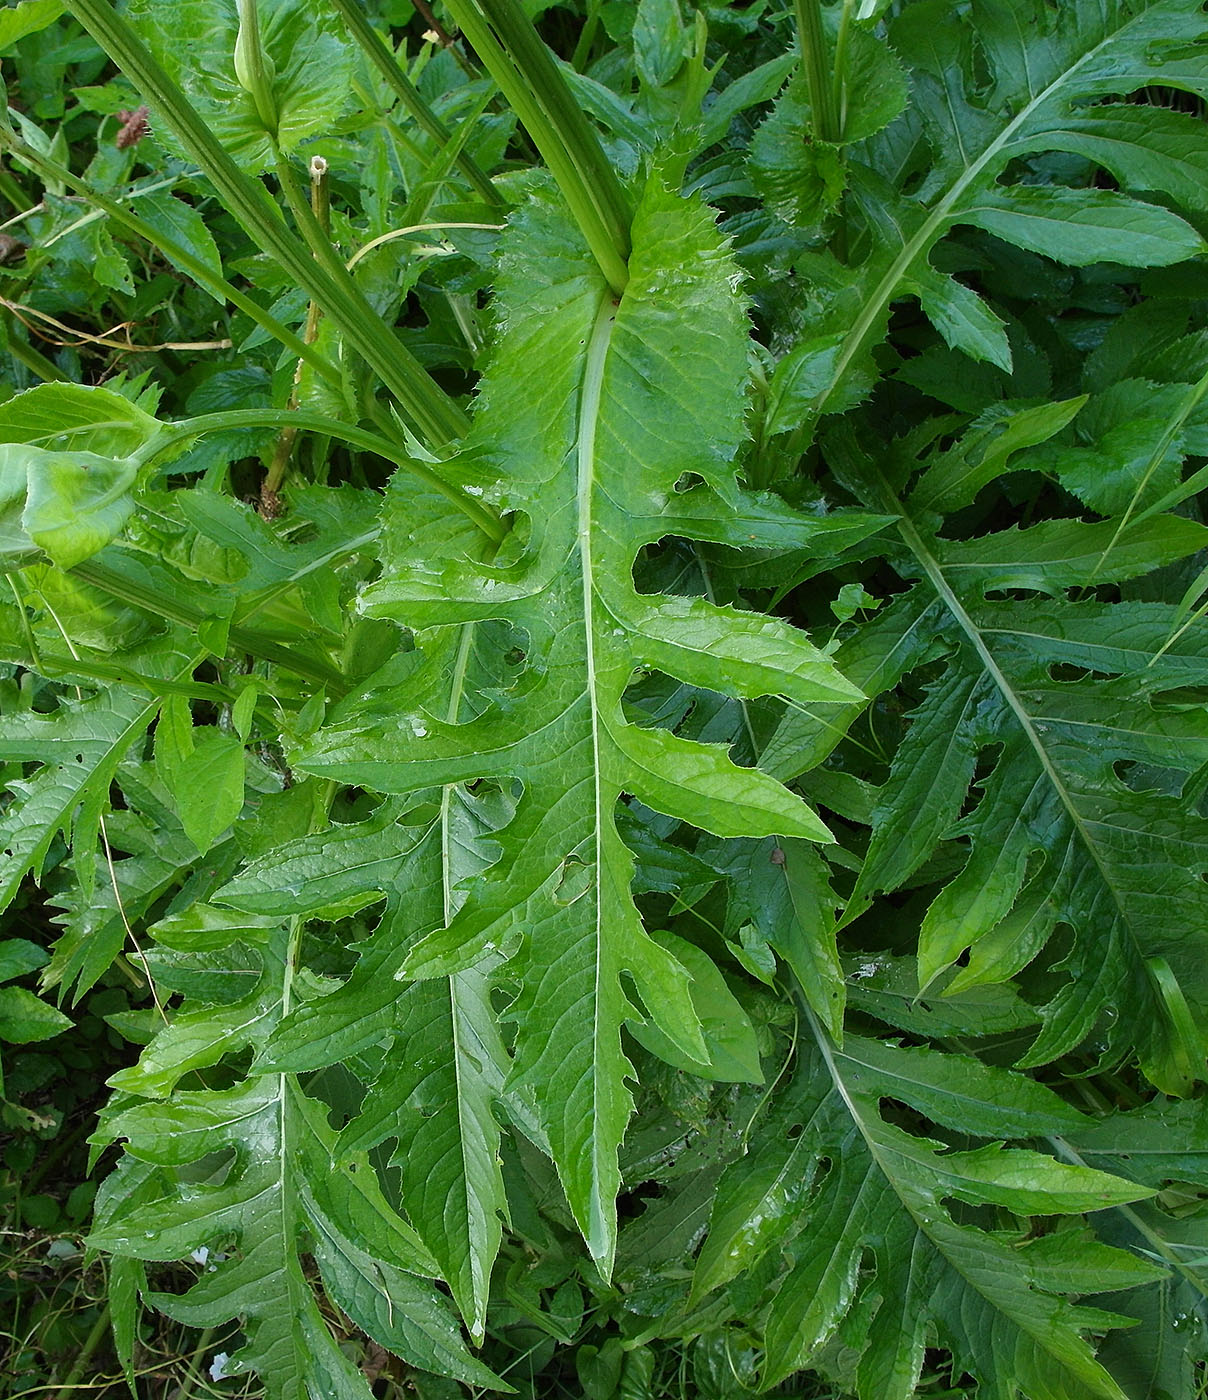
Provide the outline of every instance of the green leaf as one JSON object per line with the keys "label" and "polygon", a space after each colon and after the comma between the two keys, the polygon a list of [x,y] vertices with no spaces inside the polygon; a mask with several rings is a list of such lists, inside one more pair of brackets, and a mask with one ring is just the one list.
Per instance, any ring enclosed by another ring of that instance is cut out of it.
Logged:
{"label": "green leaf", "polygon": [[56,835],[70,833],[76,856],[76,867],[85,895],[91,892],[100,815],[108,804],[109,790],[119,763],[153,719],[158,701],[113,687],[85,701],[62,697],[58,710],[49,715],[13,713],[0,721],[0,759],[40,765],[34,773],[11,784],[14,795],[0,820],[4,854],[0,859],[0,907],[10,903],[27,872],[39,878]]}
{"label": "green leaf", "polygon": [[731,881],[725,932],[743,944],[754,934],[766,950],[773,950],[792,972],[811,1009],[838,1039],[843,1035],[844,983],[835,937],[835,908],[839,901],[830,884],[830,869],[813,847],[802,841],[774,837],[763,841],[739,840],[702,847],[719,873],[725,873]]}
{"label": "green leaf", "polygon": [[1086,1126],[1087,1119],[1048,1088],[1021,1075],[986,1064],[972,1056],[848,1037],[838,1055],[844,1063],[844,1071],[854,1085],[903,1101],[933,1121],[959,1132],[983,1137],[1020,1138],[1075,1132]]}
{"label": "green leaf", "polygon": [[1202,253],[1204,241],[1190,224],[1164,209],[1108,191],[1078,191],[1053,188],[1029,187],[986,193],[962,213],[960,221],[977,226],[1014,245],[1077,267],[1112,260],[1133,266],[1164,266]]}
{"label": "green leaf", "polygon": [[71,1020],[56,1008],[42,1001],[31,992],[19,987],[0,987],[0,1039],[10,1043],[23,1044],[50,1039],[72,1026]]}
{"label": "green leaf", "polygon": [[[710,683],[736,695],[766,695],[777,682],[763,657],[771,640],[782,692],[802,702],[857,695],[814,648],[787,626],[753,632],[745,618],[705,602],[641,596],[627,583],[638,548],[664,534],[694,496],[740,502],[731,459],[742,437],[740,405],[727,388],[746,376],[744,315],[731,293],[735,271],[705,209],[666,190],[656,174],[647,184],[634,226],[629,286],[619,308],[556,201],[538,188],[517,220],[499,272],[504,332],[478,403],[482,437],[466,450],[467,474],[489,460],[497,475],[477,488],[526,515],[526,550],[480,566],[451,548],[441,560],[417,549],[415,490],[398,480],[386,509],[386,577],[366,594],[366,607],[420,627],[502,617],[528,639],[526,666],[497,702],[464,723],[450,724],[412,685],[390,720],[373,700],[310,740],[294,760],[298,768],[399,793],[476,778],[521,778],[526,788],[512,821],[499,836],[500,860],[472,885],[451,923],[416,944],[402,969],[409,976],[447,975],[523,940],[507,971],[520,981],[514,1088],[532,1094],[577,1222],[603,1268],[612,1260],[617,1148],[632,1108],[619,1026],[633,1014],[619,978],[627,970],[653,1020],[681,1051],[699,1060],[705,1051],[684,968],[642,930],[630,896],[634,862],[616,832],[614,809],[622,792],[706,829],[784,831],[817,840],[826,833],[802,802],[758,771],[739,769],[722,749],[627,723],[621,705],[635,657],[646,653],[673,674],[698,675],[697,652],[660,631],[663,617],[688,621],[720,656]],[[674,490],[686,471],[704,483],[682,494]],[[570,557],[576,581],[550,567]]]}
{"label": "green leaf", "polygon": [[[779,1244],[791,1259],[774,1295],[766,1332],[767,1363],[760,1381],[772,1385],[803,1365],[833,1336],[858,1346],[854,1387],[861,1400],[913,1394],[922,1364],[925,1339],[932,1328],[962,1370],[1028,1397],[1081,1392],[1122,1400],[1123,1393],[1094,1358],[1084,1332],[1119,1325],[1125,1320],[1072,1303],[1058,1296],[1067,1282],[1032,1266],[1008,1233],[991,1234],[971,1223],[957,1223],[944,1198],[1073,1213],[1096,1204],[1137,1199],[1143,1188],[1027,1151],[1007,1150],[996,1144],[971,1152],[944,1153],[939,1143],[913,1136],[885,1121],[878,1109],[879,1096],[894,1097],[893,1081],[833,1053],[823,1043],[750,1154],[723,1176],[699,1270],[698,1294],[718,1285]],[[877,1300],[871,1315],[860,1304],[874,1277]],[[875,1261],[875,1275],[857,1269],[866,1251]],[[1098,1263],[1098,1245],[1088,1255]]]}
{"label": "green leaf", "polygon": [[750,178],[770,209],[787,222],[813,227],[821,223],[836,207],[848,183],[840,147],[811,137],[808,90],[804,79],[796,76],[777,100],[772,112],[757,130],[751,144]]}
{"label": "green leaf", "polygon": [[473,1334],[482,1336],[491,1268],[501,1239],[500,1213],[506,1208],[498,1163],[499,1133],[491,1108],[502,1091],[505,1059],[484,976],[474,970],[400,990],[394,977],[409,947],[408,929],[423,910],[423,922],[438,923],[442,912],[432,899],[442,888],[442,849],[457,855],[467,873],[479,868],[482,860],[466,862],[473,830],[481,820],[470,797],[450,791],[445,800],[449,818],[440,824],[402,825],[389,805],[370,823],[338,828],[293,842],[247,868],[217,896],[239,907],[281,913],[359,906],[369,896],[386,898],[386,910],[372,938],[361,946],[357,969],[339,989],[305,1003],[272,1033],[262,1057],[267,1067],[300,1071],[349,1057],[390,1035],[392,1055],[341,1138],[341,1158],[370,1150],[389,1137],[397,1141],[403,1200],[409,1215],[439,1265]]}
{"label": "green leaf", "polygon": [[655,1024],[636,1019],[629,1022],[628,1030],[640,1044],[669,1063],[690,1073],[724,1082],[742,1082],[760,1084],[764,1082],[755,1032],[746,1014],[712,961],[698,948],[675,935],[664,933],[656,938],[688,971],[692,978],[690,995],[699,1020],[707,1054],[699,1059],[690,1058]]}
{"label": "green leaf", "polygon": [[274,164],[274,139],[287,154],[309,138],[329,132],[347,105],[352,75],[351,55],[331,16],[289,0],[259,0],[261,43],[275,70],[271,84],[277,124],[269,133],[253,97],[235,78],[235,52],[238,23],[236,0],[212,4],[205,0],[140,0],[130,7],[130,17],[165,69],[180,85],[221,142],[246,170],[258,173]]}
{"label": "green leaf", "polygon": [[1208,172],[1208,151],[1202,143],[1202,134],[1191,115],[1152,105],[1100,104],[1088,112],[1073,111],[1050,130],[1036,133],[1028,142],[1032,150],[1060,150],[1083,156],[1110,172],[1122,188],[1164,193],[1183,208],[1202,212],[1208,205],[1204,182]]}
{"label": "green leaf", "polygon": [[63,0],[23,0],[20,4],[0,12],[0,50],[8,49],[27,36],[47,28],[57,20],[64,10]]}
{"label": "green leaf", "polygon": [[164,256],[186,276],[192,276],[192,269],[181,264],[174,255],[174,248],[181,248],[218,278],[223,276],[222,260],[214,237],[199,211],[191,205],[165,191],[141,197],[137,206],[141,219],[156,232],[165,236]]}
{"label": "green leaf", "polygon": [[[1027,157],[1075,149],[1121,173],[1127,186],[1171,192],[1193,213],[1202,206],[1202,185],[1185,174],[1202,160],[1205,144],[1199,131],[1182,148],[1166,118],[1141,107],[1127,134],[1134,149],[1121,151],[1118,101],[1151,83],[1201,93],[1205,80],[1195,65],[1180,62],[1181,47],[1200,40],[1199,13],[1185,0],[1065,7],[1058,16],[1038,0],[1007,4],[992,0],[955,12],[946,0],[919,0],[898,10],[887,26],[890,45],[910,76],[911,110],[869,140],[848,165],[848,180],[859,214],[860,240],[845,263],[824,254],[808,267],[815,301],[808,336],[830,348],[814,373],[802,420],[852,407],[879,374],[870,351],[885,336],[892,304],[933,278],[932,252],[955,226],[974,224],[1013,244],[1077,266],[1108,258],[1132,266],[1162,266],[1198,255],[1201,236],[1176,213],[1117,191],[1038,182]],[[986,355],[990,344],[953,321],[953,307],[928,290],[938,324],[954,343]],[[922,149],[925,178],[907,194],[894,189],[904,152]],[[987,330],[993,323],[962,296],[965,308]]]}
{"label": "green leaf", "polygon": [[930,463],[920,475],[910,495],[911,507],[917,510],[951,511],[971,503],[982,488],[1011,468],[1013,454],[1052,439],[1074,419],[1087,402],[1085,395],[1065,401],[1018,408],[1006,403],[989,409],[965,432],[955,446]]}
{"label": "green leaf", "polygon": [[[123,1108],[104,1122],[103,1139],[125,1138],[132,1158],[158,1168],[141,1190],[130,1191],[102,1213],[91,1241],[110,1252],[147,1260],[180,1258],[221,1236],[235,1238],[239,1250],[204,1274],[182,1295],[153,1294],[152,1301],[170,1316],[194,1326],[213,1326],[239,1315],[247,1340],[233,1359],[233,1371],[256,1369],[273,1398],[303,1400],[317,1394],[364,1398],[369,1389],[327,1331],[300,1258],[304,1238],[310,1237],[330,1296],[379,1342],[394,1347],[409,1364],[493,1388],[507,1388],[468,1353],[440,1293],[417,1277],[429,1267],[422,1246],[386,1202],[367,1159],[359,1155],[337,1174],[332,1171],[335,1143],[325,1107],[305,1097],[290,1076],[267,1073],[220,1090],[171,1090],[178,1076],[242,1048],[259,1048],[287,1006],[290,936],[280,930],[264,953],[260,985],[253,997],[232,1009],[184,1012],[145,1051],[139,1066],[118,1078],[136,1093],[156,1093],[157,1099]],[[228,1155],[229,1171],[199,1176],[190,1164],[212,1161],[214,1152]]]}
{"label": "green leaf", "polygon": [[634,61],[636,70],[643,83],[651,87],[662,87],[672,81],[683,64],[685,56],[684,31],[677,0],[639,0],[633,22]]}
{"label": "green leaf", "polygon": [[8,445],[0,449],[8,469],[26,470],[28,487],[22,523],[32,543],[44,551],[58,567],[68,569],[95,554],[117,536],[135,508],[131,489],[139,474],[136,463],[82,452],[50,452],[35,447]]}
{"label": "green leaf", "polygon": [[[3,492],[4,533],[15,565],[31,562],[40,548],[61,568],[68,569],[99,551],[118,535],[134,509],[133,489],[140,475],[138,454],[163,431],[157,421],[120,395],[106,389],[64,384],[43,384],[0,405],[0,488]],[[15,516],[22,497],[19,527]]]}
{"label": "green leaf", "polygon": [[219,835],[236,820],[244,804],[245,765],[243,743],[236,735],[225,733],[212,726],[195,731],[195,745],[171,768],[171,787],[185,832],[203,854],[210,849]]}
{"label": "green leaf", "polygon": [[[914,713],[873,816],[873,834],[848,917],[859,914],[875,888],[893,889],[913,874],[941,838],[959,836],[969,842],[968,862],[938,892],[924,916],[919,942],[919,977],[923,989],[967,952],[968,962],[948,984],[950,991],[1007,979],[1038,957],[1061,923],[1073,930],[1073,944],[1058,964],[1059,988],[1043,1008],[1043,1029],[1020,1063],[1043,1064],[1081,1043],[1104,1016],[1107,1042],[1134,1045],[1145,1071],[1165,1092],[1183,1093],[1203,1071],[1198,963],[1207,891],[1199,872],[1208,868],[1203,818],[1164,793],[1120,781],[1118,765],[1155,764],[1183,776],[1208,758],[1208,734],[1197,711],[1156,706],[1165,679],[1158,667],[1127,668],[1101,644],[1114,628],[1133,644],[1157,619],[1128,605],[1084,612],[1060,599],[986,605],[985,594],[1006,587],[1033,587],[1055,595],[1070,584],[1139,574],[1202,546],[1203,527],[1167,515],[1142,522],[1143,538],[1119,524],[1053,520],[1026,531],[1011,530],[955,545],[929,539],[925,522],[905,518],[900,526],[924,598],[941,602],[947,615],[940,628],[955,649],[939,681]],[[1103,655],[1104,671],[1074,683],[1054,679],[1053,669],[1077,654],[1082,618],[1089,626],[1080,652]],[[994,764],[979,778],[977,807],[957,822],[974,773],[973,758],[998,745]],[[878,504],[900,503],[882,474],[869,464],[862,486]],[[1162,644],[1155,626],[1144,649],[1151,657]],[[958,768],[937,757],[942,750],[963,754]],[[902,817],[922,812],[918,832]]]}
{"label": "green leaf", "polygon": [[1187,557],[1208,544],[1208,529],[1199,523],[1167,515],[1140,521],[1105,521],[1089,523],[1053,519],[1027,529],[1013,528],[979,539],[954,543],[940,542],[936,550],[944,570],[962,590],[972,586],[983,591],[1017,588],[1052,594],[1069,587],[1127,580]]}
{"label": "green leaf", "polygon": [[1004,324],[974,291],[954,279],[927,269],[925,275],[913,277],[907,285],[909,290],[917,295],[925,313],[950,347],[962,351],[974,360],[987,361],[1010,373],[1012,366],[1011,351]]}
{"label": "green leaf", "polygon": [[137,1396],[134,1374],[134,1348],[141,1314],[140,1291],[146,1288],[145,1271],[140,1261],[116,1256],[110,1261],[107,1272],[107,1286],[115,1347],[131,1396]]}
{"label": "green leaf", "polygon": [[101,457],[132,458],[163,432],[160,422],[128,398],[109,389],[64,383],[41,385],[13,397],[0,406],[0,443],[24,444],[55,452],[92,454]]}
{"label": "green leaf", "polygon": [[11,938],[0,941],[0,982],[11,981],[43,966],[47,960],[48,955],[44,949],[24,939]]}
{"label": "green leaf", "polygon": [[976,751],[976,718],[986,699],[975,672],[944,686],[933,702],[920,707],[898,752],[899,761],[880,792],[872,815],[873,833],[857,883],[848,902],[845,918],[849,919],[866,910],[874,891],[893,889],[904,883],[919,867],[957,817],[973,776]]}

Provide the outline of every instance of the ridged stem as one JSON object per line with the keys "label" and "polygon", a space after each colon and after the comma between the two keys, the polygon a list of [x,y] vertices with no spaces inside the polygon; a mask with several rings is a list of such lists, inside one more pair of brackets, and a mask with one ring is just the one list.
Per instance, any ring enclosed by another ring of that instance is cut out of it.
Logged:
{"label": "ridged stem", "polygon": [[832,71],[825,34],[820,0],[794,0],[802,65],[810,99],[815,137],[833,144],[841,138],[841,128]]}
{"label": "ridged stem", "polygon": [[624,190],[587,117],[577,103],[551,54],[515,0],[447,0],[447,7],[510,104],[548,166],[613,293],[619,297],[627,285],[632,215]]}

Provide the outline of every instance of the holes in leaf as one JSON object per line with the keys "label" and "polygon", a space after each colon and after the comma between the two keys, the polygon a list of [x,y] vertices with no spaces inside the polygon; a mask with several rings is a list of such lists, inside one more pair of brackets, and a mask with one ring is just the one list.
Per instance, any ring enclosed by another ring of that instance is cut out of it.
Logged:
{"label": "holes in leaf", "polygon": [[979,756],[975,769],[974,779],[967,792],[959,814],[961,820],[968,818],[978,807],[984,798],[987,780],[993,772],[1001,754],[1002,746],[999,742],[988,746]]}
{"label": "holes in leaf", "polygon": [[1184,686],[1154,693],[1150,698],[1150,704],[1157,709],[1180,711],[1192,709],[1198,710],[1208,704],[1208,690],[1202,687]]}
{"label": "holes in leaf", "polygon": [[649,1011],[638,992],[636,984],[628,971],[623,971],[621,975],[622,990],[626,999],[633,1007],[636,1013],[644,1020],[648,1022],[652,1020]]}
{"label": "holes in leaf", "polygon": [[1113,679],[1112,674],[1098,671],[1065,662],[1053,662],[1048,667],[1048,674],[1053,681],[1062,684],[1076,684],[1086,681],[1103,681]]}
{"label": "holes in leaf", "polygon": [[639,1183],[619,1198],[617,1204],[617,1214],[619,1223],[634,1219],[644,1213],[650,1204],[664,1195],[664,1188],[657,1180],[649,1179]]}
{"label": "holes in leaf", "polygon": [[623,697],[627,720],[642,727],[660,727],[678,730],[692,715],[699,694],[694,687],[685,684],[661,672],[641,670],[634,673]]}
{"label": "holes in leaf", "polygon": [[1172,797],[1180,797],[1187,779],[1185,774],[1173,769],[1131,760],[1115,760],[1112,765],[1113,773],[1124,787],[1135,793],[1158,793]]}
{"label": "holes in leaf", "polygon": [[527,630],[502,621],[492,621],[480,625],[477,631],[474,660],[482,682],[487,687],[515,687],[527,669],[531,644],[531,640]]}
{"label": "holes in leaf", "polygon": [[902,1101],[883,1095],[880,1100],[880,1113],[885,1122],[913,1133],[918,1130],[919,1120],[918,1113]]}
{"label": "holes in leaf", "polygon": [[552,895],[554,902],[562,906],[567,906],[574,903],[588,893],[594,883],[595,877],[595,868],[588,865],[576,855],[572,854],[565,859],[559,878]]}

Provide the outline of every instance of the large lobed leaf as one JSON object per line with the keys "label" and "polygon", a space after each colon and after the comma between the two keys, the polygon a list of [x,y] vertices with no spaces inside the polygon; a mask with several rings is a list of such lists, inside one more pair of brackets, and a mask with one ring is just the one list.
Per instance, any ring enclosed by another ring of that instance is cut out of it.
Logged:
{"label": "large lobed leaf", "polygon": [[484,976],[474,969],[400,989],[394,977],[416,935],[445,923],[443,894],[459,867],[473,870],[473,829],[482,819],[472,798],[451,787],[443,796],[441,820],[402,821],[389,803],[368,822],[339,827],[280,846],[248,867],[216,895],[220,902],[257,915],[334,914],[383,897],[386,909],[346,983],[304,1001],[266,1040],[259,1068],[300,1072],[344,1061],[379,1043],[388,1047],[360,1110],[339,1140],[340,1160],[355,1160],[387,1138],[396,1140],[401,1203],[439,1267],[472,1333],[481,1341],[491,1271],[501,1238],[501,1216],[506,1210],[499,1164],[499,1129],[491,1110],[502,1089],[504,1056]]}
{"label": "large lobed leaf", "polygon": [[427,1280],[437,1269],[414,1233],[391,1207],[365,1154],[352,1155],[334,1172],[335,1140],[326,1105],[306,1097],[291,1074],[265,1073],[221,1089],[177,1087],[183,1077],[217,1064],[229,1053],[261,1047],[292,1001],[299,924],[259,932],[259,976],[252,994],[227,1005],[184,1009],[156,1037],[137,1064],[113,1077],[114,1087],[146,1101],[118,1100],[96,1140],[125,1139],[128,1157],[101,1207],[91,1243],[123,1256],[146,1260],[229,1255],[206,1268],[185,1294],[153,1294],[154,1303],[179,1321],[210,1327],[239,1316],[248,1340],[232,1359],[233,1370],[255,1369],[275,1400],[312,1400],[319,1395],[364,1400],[369,1388],[329,1334],[303,1266],[302,1249],[313,1251],[328,1296],[366,1333],[413,1365],[491,1388],[508,1389],[468,1352],[447,1304]]}
{"label": "large lobed leaf", "polygon": [[[910,72],[911,99],[904,112],[886,129],[851,147],[846,178],[864,231],[845,264],[824,253],[804,260],[817,304],[807,331],[775,370],[770,430],[785,431],[859,402],[879,376],[870,352],[886,332],[891,305],[912,295],[951,347],[1010,371],[1013,353],[1004,323],[976,292],[932,263],[932,251],[957,226],[975,227],[1015,246],[1076,267],[1105,260],[1135,267],[1162,266],[1195,257],[1204,247],[1196,227],[1161,203],[1166,201],[1194,216],[1203,210],[1208,143],[1198,118],[1121,100],[1150,85],[1205,95],[1208,76],[1199,47],[1206,25],[1196,0],[1081,0],[1055,9],[1039,0],[984,0],[956,9],[945,0],[922,0],[904,7],[888,26],[888,45]],[[1035,159],[1054,152],[1072,153],[1087,161],[1087,179],[1080,186],[1059,184]],[[1108,174],[1118,188],[1101,189],[1094,170]],[[781,105],[801,101],[790,86]],[[912,173],[919,188],[901,192]],[[808,145],[797,160],[813,160]]]}
{"label": "large lobed leaf", "polygon": [[[847,1355],[848,1381],[861,1400],[906,1400],[915,1393],[926,1348],[937,1341],[953,1353],[954,1375],[967,1370],[993,1400],[1056,1400],[1073,1394],[1123,1400],[1124,1393],[1096,1359],[1085,1333],[1127,1324],[1131,1320],[1071,1303],[1062,1295],[1141,1285],[1162,1276],[1162,1270],[1073,1232],[1027,1240],[1025,1229],[988,1229],[968,1206],[991,1205],[1023,1217],[1036,1213],[1073,1215],[1141,1199],[1147,1189],[1093,1168],[1071,1165],[1027,1148],[1005,1148],[1001,1140],[974,1148],[951,1146],[944,1134],[998,1139],[1077,1130],[1082,1118],[1042,1085],[968,1057],[848,1037],[841,1052],[821,1032],[816,1047],[749,1151],[722,1176],[694,1278],[697,1297],[747,1274],[758,1276],[780,1257],[766,1322],[765,1387],[808,1365],[832,1343]],[[906,1105],[938,1126],[925,1138],[900,1126],[881,1108],[884,1100]]]}
{"label": "large lobed leaf", "polygon": [[634,860],[616,830],[615,808],[622,793],[719,836],[778,834],[825,841],[827,830],[799,799],[759,770],[738,768],[722,749],[628,722],[622,700],[636,664],[743,697],[782,694],[804,705],[858,695],[821,654],[788,625],[694,599],[639,595],[630,580],[641,547],[670,534],[729,543],[808,541],[811,524],[772,500],[739,492],[730,462],[743,436],[742,403],[733,390],[747,375],[746,325],[733,265],[706,209],[670,191],[656,173],[645,186],[634,224],[630,283],[617,305],[569,220],[547,188],[535,185],[503,251],[498,284],[500,339],[478,403],[477,428],[452,472],[518,519],[515,535],[492,561],[457,539],[435,554],[414,484],[397,477],[385,510],[386,578],[366,592],[363,606],[419,629],[498,619],[510,623],[525,661],[519,676],[474,717],[455,724],[408,688],[377,695],[310,740],[294,760],[300,768],[390,793],[483,779],[524,784],[515,816],[499,836],[501,858],[471,885],[452,920],[413,947],[401,971],[406,977],[448,975],[506,948],[516,984],[514,1089],[532,1095],[577,1221],[595,1257],[607,1269],[614,1251],[617,1150],[632,1108],[620,1031],[625,1020],[648,1017],[691,1061],[708,1061],[685,967],[643,929],[630,893]]}
{"label": "large lobed leaf", "polygon": [[[1205,527],[1175,516],[1096,522],[1058,519],[956,543],[937,533],[934,507],[960,508],[983,486],[960,447],[928,459],[911,492],[903,484],[914,464],[899,460],[883,472],[845,435],[831,443],[846,480],[871,503],[900,509],[905,548],[897,568],[919,582],[895,611],[897,627],[928,616],[930,647],[898,646],[899,676],[933,656],[937,639],[946,653],[942,669],[915,710],[871,815],[870,845],[843,918],[848,923],[868,909],[875,894],[905,885],[944,839],[968,843],[968,862],[934,897],[919,932],[919,977],[924,988],[959,959],[963,964],[946,990],[1007,981],[1040,956],[1061,926],[1073,937],[1055,965],[1062,978],[1042,1010],[1043,1028],[1020,1063],[1045,1064],[1100,1033],[1104,1060],[1135,1049],[1148,1076],[1167,1093],[1184,1093],[1203,1072],[1205,926],[1208,918],[1208,826],[1181,789],[1208,756],[1208,725],[1199,706],[1179,703],[1178,688],[1204,684],[1203,642],[1188,636],[1163,652],[1175,610],[1163,604],[1072,602],[1067,589],[1111,585],[1184,557],[1208,543]],[[1010,602],[1002,591],[1023,590],[1026,596]]]}

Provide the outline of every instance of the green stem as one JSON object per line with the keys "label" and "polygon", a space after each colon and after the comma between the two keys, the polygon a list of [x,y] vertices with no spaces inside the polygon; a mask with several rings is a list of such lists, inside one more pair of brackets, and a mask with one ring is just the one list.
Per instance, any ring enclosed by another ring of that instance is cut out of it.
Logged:
{"label": "green stem", "polygon": [[4,317],[5,329],[5,347],[10,355],[44,382],[67,382],[69,377],[59,370],[57,366],[39,351],[16,334],[12,316],[6,313]]}
{"label": "green stem", "polygon": [[327,162],[322,156],[311,156],[309,164],[310,192],[310,207],[325,237],[330,238],[330,203],[329,168]]}
{"label": "green stem", "polygon": [[847,55],[855,0],[843,0],[834,54],[831,93],[832,109],[836,117],[838,137],[842,137],[846,124],[848,94],[847,89]]}
{"label": "green stem", "polygon": [[[452,140],[452,135],[442,121],[438,118],[403,72],[388,46],[372,27],[357,0],[331,0],[349,31],[386,83],[393,91],[419,127],[442,148]],[[495,188],[492,182],[468,153],[459,152],[455,159],[457,167],[476,193],[486,202],[495,207],[506,207],[506,202]]]}
{"label": "green stem", "polygon": [[24,213],[32,209],[38,203],[28,196],[19,182],[9,171],[0,168],[0,197],[4,198],[18,214]]}
{"label": "green stem", "polygon": [[258,116],[275,145],[278,133],[279,115],[273,89],[275,71],[261,44],[257,0],[237,0],[238,30],[234,54],[234,64],[238,82],[252,97]]}
{"label": "green stem", "polygon": [[146,692],[157,697],[175,695],[209,702],[231,704],[237,697],[237,691],[219,683],[187,682],[144,676],[116,664],[82,656],[76,658],[40,651],[34,659],[36,673],[50,680],[73,682],[79,677],[89,680],[105,681]]}
{"label": "green stem", "polygon": [[[275,518],[281,511],[279,492],[291,459],[299,428],[291,424],[281,430],[267,471],[261,487],[261,514],[266,518]],[[310,207],[325,236],[330,238],[330,203],[327,160],[317,155],[310,160]],[[303,337],[306,344],[313,344],[317,338],[321,311],[312,299],[308,304]],[[289,411],[294,412],[299,408],[303,363],[300,359],[296,365],[288,406]]]}
{"label": "green stem", "polygon": [[586,67],[599,26],[602,0],[588,0],[587,14],[570,60],[571,67],[581,73]]}
{"label": "green stem", "polygon": [[815,137],[830,143],[838,142],[841,133],[823,24],[820,0],[795,0],[798,35],[803,70],[809,92]]}
{"label": "green stem", "polygon": [[241,171],[178,86],[156,60],[130,24],[105,0],[71,0],[71,11],[172,128],[178,140],[210,180],[223,204],[251,237],[318,304],[343,335],[349,347],[374,370],[422,435],[435,447],[460,438],[470,426],[467,418],[377,315],[346,270],[315,261],[307,247],[289,232],[263,185]]}
{"label": "green stem", "polygon": [[[186,601],[182,595],[144,587],[93,557],[76,565],[70,571],[72,576],[100,589],[111,596],[195,631],[212,618],[209,612]],[[240,624],[231,624],[228,634],[232,647],[282,667],[301,677],[342,692],[345,687],[344,677],[335,667],[272,640],[256,629]]]}
{"label": "green stem", "polygon": [[57,1392],[55,1400],[74,1400],[80,1380],[93,1355],[109,1331],[111,1319],[110,1305],[106,1302],[75,1359],[63,1385]]}
{"label": "green stem", "polygon": [[515,111],[548,166],[613,293],[619,297],[627,285],[631,214],[626,195],[589,121],[576,102],[553,57],[515,0],[447,0],[447,7]]}
{"label": "green stem", "polygon": [[173,1400],[191,1400],[196,1385],[201,1384],[204,1389],[208,1389],[200,1373],[204,1355],[211,1345],[217,1329],[210,1326],[199,1335],[195,1348],[188,1356],[188,1366],[184,1377],[179,1387],[174,1393]]}
{"label": "green stem", "polygon": [[148,224],[117,200],[109,197],[75,175],[67,168],[28,147],[0,121],[0,148],[9,150],[24,163],[46,178],[60,181],[119,225],[157,248],[182,268],[203,288],[234,306],[299,358],[303,358],[332,387],[342,391],[342,379],[338,370],[262,307],[212,270],[210,266],[198,259],[188,247]]}
{"label": "green stem", "polygon": [[287,157],[278,150],[276,156],[275,169],[281,189],[294,220],[297,229],[316,261],[336,276],[344,276],[346,268],[332,244]]}
{"label": "green stem", "polygon": [[488,538],[498,544],[508,533],[507,528],[491,509],[443,478],[427,464],[408,455],[402,446],[379,434],[317,414],[286,410],[260,410],[256,409],[206,415],[165,426],[166,436],[157,436],[139,463],[144,468],[180,443],[205,433],[243,427],[295,427],[301,431],[320,433],[373,453],[421,478],[476,524]]}

